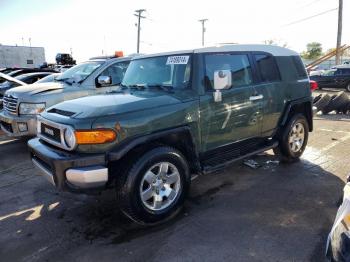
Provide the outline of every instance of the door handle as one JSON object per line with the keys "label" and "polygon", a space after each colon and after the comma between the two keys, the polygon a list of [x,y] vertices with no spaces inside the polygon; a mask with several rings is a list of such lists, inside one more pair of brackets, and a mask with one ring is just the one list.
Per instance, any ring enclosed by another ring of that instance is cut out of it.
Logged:
{"label": "door handle", "polygon": [[263,95],[261,93],[260,95],[250,96],[249,100],[251,101],[255,101],[258,100],[263,99]]}

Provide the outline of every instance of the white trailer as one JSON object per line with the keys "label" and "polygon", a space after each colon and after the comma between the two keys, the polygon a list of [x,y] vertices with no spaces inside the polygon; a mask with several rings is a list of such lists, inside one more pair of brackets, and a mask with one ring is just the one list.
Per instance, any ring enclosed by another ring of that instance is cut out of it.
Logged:
{"label": "white trailer", "polygon": [[43,47],[16,46],[2,45],[0,43],[0,68],[12,67],[31,68],[37,68],[45,62],[45,51]]}

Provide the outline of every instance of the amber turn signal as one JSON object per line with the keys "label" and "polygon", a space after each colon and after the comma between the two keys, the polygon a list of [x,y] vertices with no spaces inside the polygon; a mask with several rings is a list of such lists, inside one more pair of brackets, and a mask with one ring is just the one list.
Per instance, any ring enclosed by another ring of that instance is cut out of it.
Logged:
{"label": "amber turn signal", "polygon": [[105,143],[112,142],[116,139],[116,133],[112,130],[90,130],[88,131],[75,131],[75,135],[77,142],[77,144],[101,144]]}

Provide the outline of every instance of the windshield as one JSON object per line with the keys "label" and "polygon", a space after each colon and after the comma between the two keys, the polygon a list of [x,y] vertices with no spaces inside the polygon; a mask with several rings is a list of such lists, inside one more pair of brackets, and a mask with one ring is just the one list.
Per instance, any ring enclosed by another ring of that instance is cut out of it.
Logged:
{"label": "windshield", "polygon": [[71,68],[65,71],[63,74],[56,78],[57,81],[64,80],[69,80],[72,82],[81,82],[84,80],[93,72],[105,62],[103,61],[90,61],[88,62],[82,63]]}
{"label": "windshield", "polygon": [[132,87],[145,87],[160,86],[169,87],[173,89],[184,89],[189,87],[191,68],[191,54],[185,54],[183,55],[179,55],[163,56],[147,58],[132,60],[127,70],[122,83],[123,86]]}

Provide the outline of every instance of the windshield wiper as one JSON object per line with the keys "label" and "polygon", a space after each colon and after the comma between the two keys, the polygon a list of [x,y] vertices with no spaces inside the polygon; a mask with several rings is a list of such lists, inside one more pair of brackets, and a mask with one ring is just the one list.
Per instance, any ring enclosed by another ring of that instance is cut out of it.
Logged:
{"label": "windshield wiper", "polygon": [[149,84],[145,86],[152,88],[153,87],[169,92],[173,92],[174,87],[172,86],[160,84]]}
{"label": "windshield wiper", "polygon": [[135,88],[139,90],[141,90],[145,89],[146,86],[144,85],[135,84],[133,85],[128,85],[127,87],[131,89],[134,88],[135,90]]}
{"label": "windshield wiper", "polygon": [[72,82],[68,81],[68,80],[72,78],[56,78],[55,81],[61,81],[66,83],[70,85],[72,85]]}

